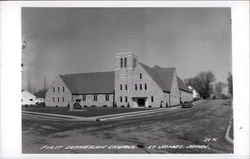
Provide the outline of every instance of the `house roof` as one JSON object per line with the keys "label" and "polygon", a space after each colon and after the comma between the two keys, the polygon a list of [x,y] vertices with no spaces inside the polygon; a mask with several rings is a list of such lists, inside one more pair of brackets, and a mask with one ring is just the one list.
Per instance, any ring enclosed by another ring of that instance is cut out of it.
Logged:
{"label": "house roof", "polygon": [[[84,94],[105,93],[113,93],[114,91],[114,71],[109,71],[111,72],[102,72],[88,73],[70,74],[60,75],[61,78],[73,94]],[[163,91],[170,92],[172,84],[174,72],[175,72],[175,67],[166,68],[162,68],[158,66],[155,66],[152,68],[142,63],[140,63],[141,65],[145,70],[152,78]],[[191,92],[191,91],[182,81],[179,77],[177,77],[178,81],[179,89],[189,92]]]}
{"label": "house roof", "polygon": [[184,83],[178,76],[177,77],[179,88],[180,89],[184,91],[192,93],[192,90],[188,88],[189,87],[185,84]]}
{"label": "house roof", "polygon": [[114,71],[110,71],[112,72],[104,72],[86,73],[72,74],[60,75],[61,78],[73,94],[84,94],[103,93],[113,93],[114,89]]}
{"label": "house roof", "polygon": [[[176,69],[175,67],[163,68],[162,68],[158,66],[157,65],[152,68],[146,65],[141,63],[142,67],[148,72],[153,79],[159,86],[163,91],[171,92],[171,89],[173,78],[174,73]],[[177,75],[177,78],[179,89],[183,90],[187,92],[192,92],[184,83]]]}
{"label": "house roof", "polygon": [[171,91],[171,87],[173,79],[173,77],[175,69],[174,67],[168,68],[162,68],[158,66],[155,66],[152,68],[146,65],[141,63],[142,66],[149,74],[162,90],[165,91],[169,92]]}

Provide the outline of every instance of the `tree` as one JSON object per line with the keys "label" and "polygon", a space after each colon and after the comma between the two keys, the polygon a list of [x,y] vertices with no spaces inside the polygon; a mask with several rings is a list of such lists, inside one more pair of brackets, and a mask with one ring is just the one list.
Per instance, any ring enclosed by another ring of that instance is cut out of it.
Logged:
{"label": "tree", "polygon": [[227,82],[228,86],[228,93],[232,95],[233,95],[233,81],[231,72],[228,72]]}
{"label": "tree", "polygon": [[186,84],[191,86],[199,93],[201,97],[206,99],[209,98],[213,91],[212,83],[215,81],[215,77],[212,71],[207,71],[205,72],[201,72],[197,74],[194,78],[191,78],[184,80]]}
{"label": "tree", "polygon": [[214,92],[217,98],[222,98],[222,93],[225,86],[227,86],[222,82],[220,81],[215,84],[215,88]]}

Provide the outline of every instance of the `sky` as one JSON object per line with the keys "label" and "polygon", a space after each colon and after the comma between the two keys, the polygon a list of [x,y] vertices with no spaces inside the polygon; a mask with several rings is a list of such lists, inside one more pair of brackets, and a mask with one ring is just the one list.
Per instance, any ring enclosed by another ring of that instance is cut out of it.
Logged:
{"label": "sky", "polygon": [[115,66],[115,54],[125,52],[133,52],[139,57],[139,61],[151,67],[155,65],[162,67],[176,67],[177,75],[184,79],[193,77],[198,73],[202,71],[213,71],[218,82],[219,81],[226,82],[228,72],[232,70],[231,29],[230,18],[231,20],[231,12],[230,8],[22,8],[22,38],[28,43],[22,54],[22,61],[24,66],[22,83],[24,90],[29,82],[37,90],[44,87],[44,79],[46,79],[47,86],[51,85],[56,76],[60,74],[113,71]]}

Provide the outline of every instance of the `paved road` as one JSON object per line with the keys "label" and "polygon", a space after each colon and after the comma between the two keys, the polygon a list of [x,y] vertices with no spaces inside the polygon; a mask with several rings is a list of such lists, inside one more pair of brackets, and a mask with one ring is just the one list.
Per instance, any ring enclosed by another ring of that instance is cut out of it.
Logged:
{"label": "paved road", "polygon": [[[207,101],[191,108],[181,109],[177,109],[169,112],[165,112],[153,115],[152,114],[141,117],[135,117],[113,121],[91,122],[74,122],[51,119],[49,123],[47,118],[37,118],[25,115],[23,118],[23,152],[30,153],[34,152],[45,153],[232,153],[233,147],[224,140],[224,135],[230,119],[232,115],[232,108],[230,105],[230,101],[220,100],[214,100],[212,101]],[[137,148],[132,150],[116,149],[106,150],[78,150],[80,149],[68,150],[63,149],[57,150],[41,150],[41,146],[46,145],[79,145],[94,144],[101,145],[105,144],[108,145],[137,145]],[[171,149],[173,148],[151,149],[147,147],[151,145],[155,145],[159,146],[166,145],[182,145],[186,146],[193,145],[208,145],[209,148]],[[206,138],[211,140],[205,143]]]}

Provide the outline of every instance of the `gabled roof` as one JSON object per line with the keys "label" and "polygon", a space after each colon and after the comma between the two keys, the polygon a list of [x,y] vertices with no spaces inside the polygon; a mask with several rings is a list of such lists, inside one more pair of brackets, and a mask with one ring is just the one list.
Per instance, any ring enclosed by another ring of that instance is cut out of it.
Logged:
{"label": "gabled roof", "polygon": [[[157,65],[152,68],[142,63],[141,64],[141,65],[148,73],[158,85],[163,91],[170,92],[171,90],[172,83],[175,70],[175,67],[166,68],[162,68],[158,66]],[[177,75],[177,78],[179,89],[189,92],[192,92],[183,82]]]}
{"label": "gabled roof", "polygon": [[[70,90],[72,94],[87,94],[114,93],[114,71],[109,71],[111,72],[103,72],[87,73],[71,74],[59,75],[60,77],[66,85]],[[175,68],[174,67],[168,68],[162,68],[158,66],[155,66],[152,68],[142,63],[140,63],[141,65],[145,70],[152,78],[162,90],[163,91],[170,92],[172,84],[174,72],[175,72]],[[189,92],[191,92],[191,90],[183,83],[181,79],[177,76],[178,81],[179,89]]]}
{"label": "gabled roof", "polygon": [[169,92],[171,91],[171,87],[173,79],[173,77],[175,69],[174,67],[172,68],[160,68],[159,66],[155,66],[152,68],[146,65],[141,63],[141,65],[148,73],[158,85],[163,91]]}
{"label": "gabled roof", "polygon": [[184,85],[184,83],[177,75],[177,77],[179,88],[180,89],[184,91],[192,93],[192,89],[191,91],[185,83]]}
{"label": "gabled roof", "polygon": [[104,72],[86,73],[72,74],[60,75],[61,78],[70,90],[72,94],[85,94],[104,93],[113,93],[114,91],[114,71],[110,71],[112,72]]}

